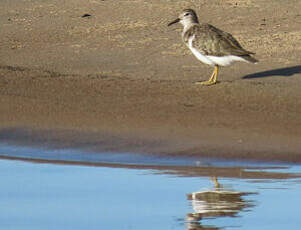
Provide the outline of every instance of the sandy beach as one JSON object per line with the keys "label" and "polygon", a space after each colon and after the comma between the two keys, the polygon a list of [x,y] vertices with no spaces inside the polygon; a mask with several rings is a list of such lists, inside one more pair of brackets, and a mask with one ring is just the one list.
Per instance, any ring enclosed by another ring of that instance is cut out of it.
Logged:
{"label": "sandy beach", "polygon": [[[268,161],[301,162],[301,16],[300,12],[301,2],[297,0],[250,0],[244,1],[222,0],[174,1],[152,0],[148,1],[96,0],[34,0],[30,1],[2,0],[0,18],[0,140],[4,142],[62,148],[81,148],[94,151],[133,152],[149,154],[180,155]],[[166,27],[168,23],[176,18],[183,8],[194,8],[198,14],[200,22],[207,22],[234,35],[246,49],[254,52],[260,61],[257,65],[238,63],[221,69],[219,83],[209,87],[194,84],[197,80],[208,80],[213,68],[200,63],[181,42],[181,26]],[[91,16],[81,17],[87,13]]]}

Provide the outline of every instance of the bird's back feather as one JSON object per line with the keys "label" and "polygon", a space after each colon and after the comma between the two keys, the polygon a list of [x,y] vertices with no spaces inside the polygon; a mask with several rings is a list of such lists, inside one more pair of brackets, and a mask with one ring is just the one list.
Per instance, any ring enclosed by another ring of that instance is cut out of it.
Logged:
{"label": "bird's back feather", "polygon": [[188,45],[189,38],[194,35],[194,39],[192,42],[192,46],[204,55],[207,55],[220,57],[230,55],[241,56],[247,61],[252,62],[256,60],[249,55],[255,54],[242,48],[239,42],[229,33],[223,31],[209,24],[194,24],[183,32],[183,38],[184,42]]}

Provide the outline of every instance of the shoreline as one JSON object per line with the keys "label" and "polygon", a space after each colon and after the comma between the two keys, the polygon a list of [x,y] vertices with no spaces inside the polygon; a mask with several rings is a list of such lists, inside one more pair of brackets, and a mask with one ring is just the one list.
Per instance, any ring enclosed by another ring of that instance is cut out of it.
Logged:
{"label": "shoreline", "polygon": [[[184,177],[211,177],[257,179],[293,179],[300,178],[301,174],[294,172],[295,171],[290,172],[290,168],[295,168],[300,166],[300,164],[288,164],[282,163],[274,164],[270,163],[242,162],[209,159],[206,162],[201,159],[197,159],[203,162],[196,164],[193,159],[187,164],[180,161],[176,163],[174,161],[175,157],[165,158],[165,164],[160,159],[160,157],[154,158],[147,156],[145,158],[138,155],[141,159],[143,158],[142,162],[131,163],[122,161],[122,157],[119,162],[97,160],[85,159],[81,158],[77,159],[78,156],[70,158],[61,155],[58,157],[53,156],[48,150],[39,150],[42,152],[42,156],[36,156],[34,152],[30,152],[30,147],[26,147],[26,151],[31,153],[27,155],[22,153],[19,156],[18,153],[22,147],[10,146],[8,147],[15,150],[14,154],[4,154],[0,153],[0,160],[18,161],[37,164],[50,164],[68,166],[100,167],[111,168],[141,170],[151,170],[154,174],[158,173],[162,174],[173,175]],[[65,150],[59,154],[68,153],[68,150]],[[33,147],[31,151],[37,151]],[[182,161],[185,160],[182,156]]]}
{"label": "shoreline", "polygon": [[[295,145],[289,153],[286,145],[284,147],[286,151],[282,151],[281,148],[284,142],[285,138],[280,138],[280,142],[276,143],[275,139],[269,140],[275,145],[267,145],[267,139],[261,139],[261,142],[257,139],[249,140],[247,144],[235,141],[232,137],[219,143],[214,140],[204,140],[201,142],[191,138],[176,136],[169,136],[169,138],[161,136],[152,136],[137,132],[133,131],[131,134],[111,133],[108,132],[102,133],[98,131],[90,131],[58,129],[47,129],[49,130],[26,128],[0,128],[0,135],[1,143],[18,146],[42,148],[52,150],[59,150],[70,149],[94,154],[100,153],[125,154],[129,153],[159,158],[167,157],[176,159],[185,157],[190,158],[204,158],[231,161],[254,162],[262,163],[279,164],[285,163],[290,164],[301,164],[301,157],[299,153],[298,138],[295,141]],[[255,148],[253,142],[257,144]],[[226,136],[221,137],[226,139]]]}

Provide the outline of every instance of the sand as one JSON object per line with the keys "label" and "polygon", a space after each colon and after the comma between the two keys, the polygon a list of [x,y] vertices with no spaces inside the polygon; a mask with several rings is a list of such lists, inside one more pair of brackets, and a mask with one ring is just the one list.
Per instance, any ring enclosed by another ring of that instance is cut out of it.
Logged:
{"label": "sand", "polygon": [[[237,159],[269,161],[301,162],[301,44],[300,15],[301,2],[297,0],[254,0],[242,1],[222,0],[174,1],[152,0],[148,1],[94,0],[34,0],[30,1],[2,0],[0,18],[0,141],[22,144],[92,149],[93,151],[136,152],[143,154],[188,155]],[[244,63],[237,63],[220,71],[219,84],[208,87],[197,85],[193,82],[209,79],[212,67],[199,63],[180,40],[181,26],[167,27],[168,22],[173,21],[182,9],[187,7],[195,9],[201,22],[207,22],[234,35],[246,49],[255,52],[260,63],[256,65]],[[85,13],[92,16],[82,17]]]}

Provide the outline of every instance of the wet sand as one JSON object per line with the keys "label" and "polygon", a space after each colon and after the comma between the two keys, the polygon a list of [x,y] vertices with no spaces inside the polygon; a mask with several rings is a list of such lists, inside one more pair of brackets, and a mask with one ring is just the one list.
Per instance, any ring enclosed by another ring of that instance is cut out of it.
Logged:
{"label": "wet sand", "polygon": [[[51,147],[79,147],[101,151],[134,152],[153,154],[214,156],[213,157],[274,161],[301,162],[301,64],[300,1],[249,0],[241,2],[231,1],[183,1],[173,2],[156,0],[148,1],[64,1],[36,0],[28,2],[5,0],[0,3],[2,9],[0,37],[0,138],[3,142],[44,145]],[[174,19],[182,9],[188,7],[196,9],[201,22],[208,22],[234,35],[246,49],[256,52],[256,56],[261,62],[256,65],[238,63],[221,70],[219,84],[208,87],[193,84],[199,80],[207,80],[212,70],[209,66],[199,63],[181,42],[181,26],[167,27],[167,23]],[[84,13],[92,16],[83,18]]]}

